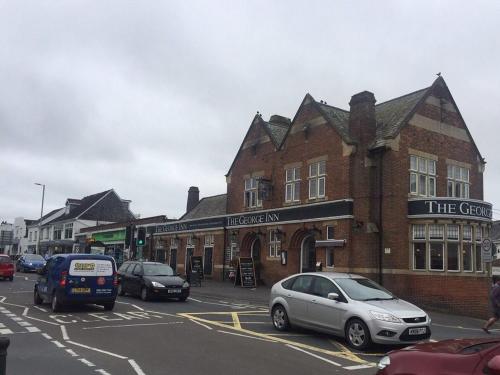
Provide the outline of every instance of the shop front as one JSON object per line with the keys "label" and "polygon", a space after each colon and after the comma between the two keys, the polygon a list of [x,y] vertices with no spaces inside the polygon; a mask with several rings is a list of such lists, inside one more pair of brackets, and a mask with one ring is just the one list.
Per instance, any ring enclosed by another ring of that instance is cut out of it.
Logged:
{"label": "shop front", "polygon": [[105,255],[111,256],[115,259],[118,268],[124,261],[124,254],[126,233],[126,229],[121,229],[112,231],[98,232],[92,233],[91,239],[96,242],[102,243],[103,251]]}

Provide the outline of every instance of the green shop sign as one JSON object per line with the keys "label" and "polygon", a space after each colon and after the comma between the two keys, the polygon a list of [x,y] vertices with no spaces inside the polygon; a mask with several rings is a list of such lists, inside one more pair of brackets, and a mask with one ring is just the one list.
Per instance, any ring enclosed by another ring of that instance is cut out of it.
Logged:
{"label": "green shop sign", "polygon": [[95,241],[99,241],[104,243],[107,242],[125,241],[126,231],[124,230],[120,230],[118,231],[95,233],[91,236]]}

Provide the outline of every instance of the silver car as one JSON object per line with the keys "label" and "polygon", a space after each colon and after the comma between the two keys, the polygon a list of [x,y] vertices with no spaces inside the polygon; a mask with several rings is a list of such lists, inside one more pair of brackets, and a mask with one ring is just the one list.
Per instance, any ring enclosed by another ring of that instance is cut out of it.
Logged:
{"label": "silver car", "polygon": [[348,273],[316,272],[297,274],[284,279],[272,286],[269,306],[274,327],[280,331],[284,331],[295,325],[344,337],[350,346],[359,350],[365,349],[373,342],[383,344],[397,344],[412,343],[430,338],[431,333],[429,317],[424,311],[412,304],[396,297],[373,281],[364,277]]}

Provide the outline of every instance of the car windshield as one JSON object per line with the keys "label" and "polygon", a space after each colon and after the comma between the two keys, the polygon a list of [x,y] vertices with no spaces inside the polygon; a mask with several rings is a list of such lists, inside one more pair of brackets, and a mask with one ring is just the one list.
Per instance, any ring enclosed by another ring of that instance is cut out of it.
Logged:
{"label": "car windshield", "polygon": [[362,301],[379,300],[386,300],[395,299],[395,297],[388,291],[376,283],[368,279],[364,278],[340,278],[335,280],[335,281],[351,299]]}
{"label": "car windshield", "polygon": [[40,255],[36,254],[33,254],[29,255],[25,255],[25,260],[28,261],[45,261],[43,257]]}
{"label": "car windshield", "polygon": [[170,266],[163,264],[144,264],[143,267],[145,276],[173,276],[174,274],[173,270]]}

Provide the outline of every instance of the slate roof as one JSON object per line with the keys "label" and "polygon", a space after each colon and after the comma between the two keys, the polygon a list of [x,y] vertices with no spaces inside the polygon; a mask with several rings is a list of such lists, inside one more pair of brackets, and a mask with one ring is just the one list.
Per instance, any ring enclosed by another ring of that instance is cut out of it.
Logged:
{"label": "slate roof", "polygon": [[376,138],[372,147],[374,148],[383,145],[384,140],[390,138],[394,138],[405,124],[413,110],[426,94],[429,88],[429,87],[379,104],[375,106],[377,127]]}
{"label": "slate roof", "polygon": [[335,127],[342,137],[347,143],[354,143],[349,134],[349,111],[348,111],[332,106],[320,102],[316,102],[320,109],[320,110],[330,123]]}
{"label": "slate roof", "polygon": [[69,213],[61,215],[50,222],[50,223],[55,222],[65,221],[73,219],[77,217],[87,210],[96,203],[107,194],[112,191],[112,189],[106,191],[91,195],[85,197],[80,200],[80,204],[73,207],[72,208]]}
{"label": "slate roof", "polygon": [[225,194],[218,195],[202,198],[194,208],[190,211],[183,215],[180,219],[181,220],[195,219],[209,217],[225,215],[226,213],[227,195]]}
{"label": "slate roof", "polygon": [[289,128],[290,128],[290,125],[273,123],[269,122],[262,121],[263,125],[267,130],[272,140],[276,147],[280,146],[284,140]]}

